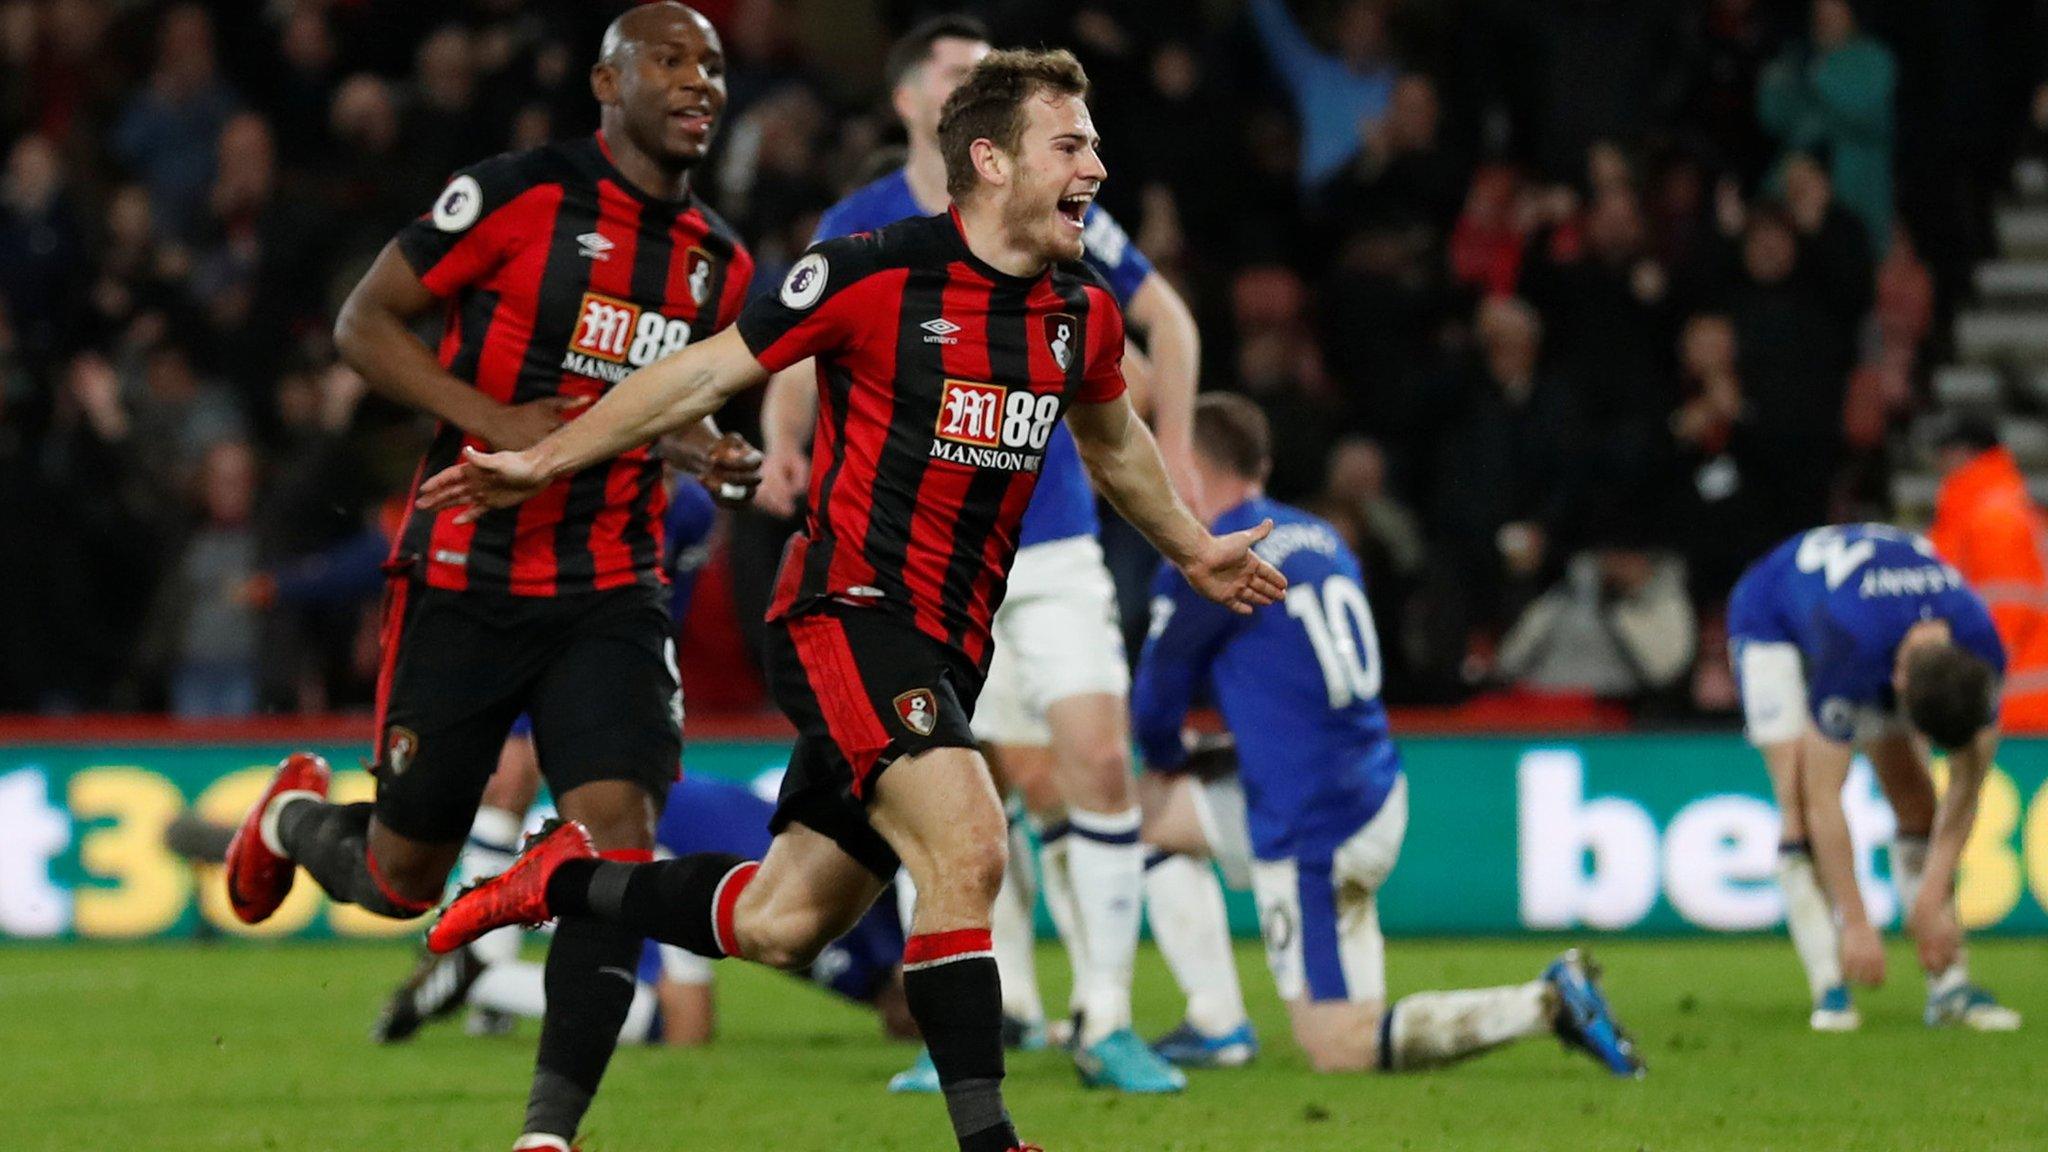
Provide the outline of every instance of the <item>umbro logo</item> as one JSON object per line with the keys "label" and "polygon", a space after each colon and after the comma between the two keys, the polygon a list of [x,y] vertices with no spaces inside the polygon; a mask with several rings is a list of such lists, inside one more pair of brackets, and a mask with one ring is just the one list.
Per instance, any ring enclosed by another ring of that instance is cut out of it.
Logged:
{"label": "umbro logo", "polygon": [[942,317],[919,324],[922,329],[931,334],[925,337],[924,342],[930,344],[958,344],[958,339],[954,334],[961,330],[961,326]]}
{"label": "umbro logo", "polygon": [[589,232],[576,237],[580,255],[594,261],[608,260],[611,250],[615,247],[615,243],[598,232]]}

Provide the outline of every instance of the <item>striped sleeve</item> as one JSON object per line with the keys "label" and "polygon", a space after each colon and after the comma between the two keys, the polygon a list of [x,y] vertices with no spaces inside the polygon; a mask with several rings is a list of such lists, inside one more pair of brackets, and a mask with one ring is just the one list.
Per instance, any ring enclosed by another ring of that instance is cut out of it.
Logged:
{"label": "striped sleeve", "polygon": [[747,303],[736,322],[742,338],[758,362],[771,373],[827,351],[850,347],[858,341],[858,292],[848,291],[867,277],[873,266],[871,234],[826,241],[814,246],[794,264],[774,293],[764,294]]}
{"label": "striped sleeve", "polygon": [[534,194],[542,187],[531,179],[517,155],[507,153],[456,172],[426,212],[400,230],[394,242],[423,284],[437,296],[447,297],[487,279],[524,244],[532,240],[546,241],[546,229],[536,226],[533,211],[542,199]]}

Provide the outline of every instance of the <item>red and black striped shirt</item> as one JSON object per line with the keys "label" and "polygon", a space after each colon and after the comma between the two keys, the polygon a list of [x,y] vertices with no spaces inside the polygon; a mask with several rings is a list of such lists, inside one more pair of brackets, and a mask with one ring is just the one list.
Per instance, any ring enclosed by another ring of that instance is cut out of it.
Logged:
{"label": "red and black striped shirt", "polygon": [[[596,398],[634,369],[704,338],[734,320],[754,266],[733,229],[693,196],[668,202],[643,194],[614,167],[601,135],[490,159],[456,174],[427,213],[400,232],[395,243],[427,288],[448,302],[439,360],[449,371],[503,404],[518,404],[553,396]],[[411,508],[392,555],[435,587],[546,596],[660,582],[666,493],[660,461],[644,446],[565,478],[518,506],[490,511],[471,524],[458,525],[451,509],[429,514]],[[464,444],[487,445],[443,423],[421,464],[422,477],[455,463]]]}
{"label": "red and black striped shirt", "polygon": [[772,620],[831,599],[904,615],[922,631],[985,667],[991,652],[990,621],[1003,596],[1022,517],[1038,478],[1048,437],[1070,401],[1107,402],[1123,394],[1124,323],[1111,291],[1082,263],[1060,264],[1030,279],[1006,275],[971,254],[953,211],[815,245],[794,267],[776,294],[755,298],[737,320],[741,336],[760,363],[772,372],[815,355],[820,396],[806,526],[786,551],[769,615]]}

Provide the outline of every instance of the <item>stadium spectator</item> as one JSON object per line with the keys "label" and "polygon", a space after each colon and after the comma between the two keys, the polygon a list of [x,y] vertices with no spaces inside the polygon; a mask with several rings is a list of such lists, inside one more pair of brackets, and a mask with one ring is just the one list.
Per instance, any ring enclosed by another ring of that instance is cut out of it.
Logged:
{"label": "stadium spectator", "polygon": [[1676,404],[1669,367],[1674,330],[1671,275],[1650,250],[1641,203],[1623,168],[1622,175],[1604,178],[1580,229],[1572,223],[1535,238],[1534,255],[1522,278],[1522,292],[1543,316],[1549,367],[1573,392],[1586,429],[1587,492],[1595,505],[1584,512],[1587,522],[1640,535],[1668,513],[1669,439],[1666,426]]}
{"label": "stadium spectator", "polygon": [[1419,517],[1393,493],[1388,472],[1388,458],[1380,444],[1366,437],[1352,436],[1339,441],[1330,454],[1323,489],[1306,507],[1332,525],[1357,557],[1366,578],[1364,586],[1372,612],[1390,638],[1382,654],[1386,664],[1383,690],[1396,702],[1409,698],[1411,679],[1402,639],[1406,600],[1423,573],[1427,546]]}
{"label": "stadium spectator", "polygon": [[1481,166],[1474,174],[1449,240],[1449,257],[1452,280],[1464,288],[1490,296],[1512,295],[1519,279],[1525,248],[1526,217],[1518,172],[1510,165],[1494,163]]}
{"label": "stadium spectator", "polygon": [[[2018,152],[2021,190],[2048,188],[2048,102],[1972,47],[2019,24],[1946,6],[1589,0],[1463,6],[1455,21],[1387,0],[1270,0],[1181,11],[1092,2],[1061,6],[986,5],[1007,43],[1069,43],[1102,66],[1098,119],[1112,176],[1103,195],[1203,319],[1214,380],[1257,385],[1283,436],[1282,488],[1304,498],[1360,459],[1335,445],[1362,432],[1381,447],[1387,496],[1421,512],[1431,562],[1446,554],[1437,455],[1479,298],[1521,296],[1540,307],[1549,335],[1538,376],[1579,396],[1597,476],[1581,493],[1677,498],[1671,525],[1729,522],[1732,530],[1682,542],[1697,600],[1711,603],[1748,531],[1787,532],[1835,513],[1888,514],[1896,431],[1924,397],[1925,351],[1985,235],[1980,179]],[[358,272],[459,162],[584,132],[595,120],[576,49],[606,18],[605,6],[272,4],[255,20],[218,5],[18,0],[0,5],[0,304],[14,322],[9,422],[48,501],[51,557],[127,557],[147,585],[156,569],[152,531],[115,547],[114,516],[78,525],[54,510],[164,505],[216,435],[257,436],[266,508],[305,507],[323,484],[348,481],[299,533],[258,529],[266,564],[302,555],[359,528],[418,429],[374,405],[350,434],[311,434],[331,310]],[[732,27],[733,129],[704,177],[720,181],[768,285],[801,253],[816,204],[893,166],[888,110],[868,105],[882,32],[851,12],[801,21],[783,0],[747,0],[712,14]],[[1729,319],[1740,409],[1711,416],[1696,365],[1679,365],[1678,319],[1703,312]],[[203,400],[193,444],[153,440],[193,419],[189,402],[150,396],[151,349],[174,344]],[[54,591],[111,618],[56,626],[102,656],[128,626],[95,586]],[[64,655],[31,697],[64,706],[113,700],[113,684],[84,685]],[[106,364],[125,382],[116,404],[81,404],[73,366]],[[1238,285],[1248,271],[1293,311],[1284,321],[1238,313]],[[1769,208],[1747,198],[1758,185],[1783,202],[1793,244],[1787,273]],[[1581,501],[1580,525],[1607,525],[1615,509]],[[111,480],[83,474],[83,460],[121,459]],[[342,663],[329,660],[334,701],[352,698]],[[1758,497],[1783,482],[1804,514]],[[928,6],[893,4],[883,14],[904,21]]]}
{"label": "stadium spectator", "polygon": [[1350,0],[1338,10],[1333,27],[1334,52],[1316,47],[1288,10],[1285,0],[1249,0],[1252,21],[1271,68],[1291,96],[1300,128],[1299,183],[1306,192],[1320,186],[1361,151],[1363,140],[1386,113],[1394,93],[1397,71],[1388,46],[1384,8],[1378,0]]}
{"label": "stadium spectator", "polygon": [[[1157,189],[1170,197],[1185,229],[1192,234],[1208,234],[1227,229],[1234,207],[1227,180],[1219,180],[1214,161],[1214,126],[1232,120],[1227,97],[1217,90],[1194,47],[1182,40],[1169,40],[1158,47],[1149,60],[1149,83],[1137,96],[1133,122],[1144,126],[1129,139],[1132,166],[1138,170],[1146,192]],[[1141,245],[1157,262],[1161,255],[1157,247],[1141,240]],[[1120,169],[1111,182],[1123,182],[1129,174]]]}
{"label": "stadium spectator", "polygon": [[1487,664],[1491,647],[1553,568],[1575,529],[1582,494],[1578,467],[1583,449],[1582,421],[1568,386],[1540,371],[1543,328],[1536,310],[1521,299],[1503,298],[1483,302],[1476,321],[1479,360],[1438,384],[1431,445],[1426,520],[1434,536],[1431,576],[1424,581],[1420,672],[1439,688],[1472,678],[1467,655]]}
{"label": "stadium spectator", "polygon": [[158,27],[157,58],[146,87],[129,101],[117,124],[113,141],[115,155],[138,175],[148,190],[156,220],[169,236],[185,237],[197,223],[215,167],[214,140],[238,101],[216,69],[213,22],[203,6],[187,3],[165,10]]}
{"label": "stadium spectator", "polygon": [[237,113],[224,125],[218,145],[218,163],[204,223],[197,233],[189,291],[207,326],[210,358],[235,389],[246,410],[268,418],[264,399],[295,342],[321,327],[322,284],[303,271],[325,265],[326,217],[304,199],[284,194],[276,167],[274,136],[262,115]]}
{"label": "stadium spectator", "polygon": [[1275,431],[1275,467],[1268,486],[1280,499],[1302,499],[1314,493],[1322,481],[1323,461],[1334,438],[1335,406],[1325,387],[1321,360],[1308,328],[1306,287],[1295,273],[1285,268],[1267,267],[1241,271],[1232,289],[1238,336],[1233,384],[1264,410]]}
{"label": "stadium spectator", "polygon": [[277,131],[280,156],[288,164],[298,168],[312,165],[332,141],[328,133],[328,110],[338,80],[338,46],[324,5],[293,4],[278,33],[270,105]]}
{"label": "stadium spectator", "polygon": [[246,417],[230,392],[216,381],[202,376],[193,364],[191,349],[179,336],[163,338],[139,356],[133,357],[123,371],[122,392],[134,396],[135,450],[150,475],[182,485],[190,480],[215,441],[247,439]]}
{"label": "stadium spectator", "polygon": [[139,184],[118,186],[109,197],[99,228],[94,273],[86,295],[75,338],[120,361],[158,341],[186,312],[185,280],[191,263],[186,249],[166,242],[158,235],[148,194]]}
{"label": "stadium spectator", "polygon": [[1566,566],[1563,579],[1526,608],[1502,643],[1499,665],[1501,675],[1521,686],[1551,692],[1583,692],[1610,699],[1640,701],[1675,684],[1691,666],[1698,629],[1687,596],[1683,562],[1671,554],[1632,547],[1615,547],[1577,553]]}
{"label": "stadium spectator", "polygon": [[258,477],[255,452],[244,440],[222,440],[210,446],[203,459],[192,496],[198,521],[157,594],[143,638],[140,659],[145,677],[164,676],[171,713],[186,719],[243,716],[256,711],[259,619],[253,605],[240,592],[255,570],[255,537],[252,524]]}
{"label": "stadium spectator", "polygon": [[[1768,463],[1748,460],[1748,443],[1736,434],[1746,409],[1734,323],[1724,314],[1700,313],[1687,320],[1680,339],[1680,390],[1685,398],[1671,417],[1670,430],[1677,446],[1683,493],[1677,535],[1684,543],[1696,604],[1718,610],[1743,567],[1771,542],[1768,533],[1754,530],[1758,501],[1771,498],[1760,482]],[[1753,463],[1760,476],[1748,475]]]}
{"label": "stadium spectator", "polygon": [[1561,0],[1521,7],[1483,22],[1481,32],[1494,40],[1489,80],[1502,87],[1495,97],[1505,99],[1507,118],[1515,123],[1518,154],[1531,161],[1541,177],[1553,181],[1577,180],[1589,148],[1600,140],[1634,141],[1672,119],[1682,95],[1683,72],[1677,6],[1665,0]]}
{"label": "stadium spectator", "polygon": [[415,54],[414,71],[403,121],[404,152],[410,166],[404,177],[411,182],[409,202],[428,202],[454,170],[503,149],[504,141],[488,129],[477,103],[474,49],[468,30],[452,23],[436,30],[421,43]]}
{"label": "stadium spectator", "polygon": [[9,151],[4,178],[0,183],[0,295],[9,315],[16,354],[34,370],[44,368],[67,332],[84,273],[84,244],[65,187],[65,176],[57,149],[46,137],[33,134],[20,137]]}
{"label": "stadium spectator", "polygon": [[1405,74],[1395,84],[1388,113],[1378,121],[1360,122],[1363,146],[1355,158],[1332,177],[1321,195],[1327,212],[1346,226],[1406,226],[1424,230],[1431,250],[1440,249],[1463,202],[1468,170],[1441,137],[1441,108],[1435,83],[1423,74]]}
{"label": "stadium spectator", "polygon": [[1818,265],[1826,253],[1801,252],[1793,218],[1783,208],[1767,204],[1750,214],[1741,239],[1741,267],[1725,300],[1735,327],[1745,408],[1738,434],[1749,448],[1745,477],[1774,497],[1758,503],[1756,530],[1766,538],[1788,535],[1803,525],[1826,522],[1829,488],[1841,459],[1843,402],[1854,349],[1854,319],[1831,290],[1849,279]]}
{"label": "stadium spectator", "polygon": [[2007,731],[2048,730],[2048,559],[2048,526],[2011,451],[2002,444],[1996,426],[1986,419],[1965,417],[1946,427],[1937,446],[1942,480],[1928,537],[1943,558],[1954,564],[1985,605],[2008,655],[2000,722]]}
{"label": "stadium spectator", "polygon": [[1693,18],[1685,70],[1685,92],[1678,115],[1679,123],[1698,136],[1710,150],[1713,162],[1747,186],[1753,186],[1763,175],[1772,157],[1771,142],[1759,123],[1757,113],[1758,81],[1778,40],[1773,13],[1757,0],[1709,0]]}
{"label": "stadium spectator", "polygon": [[[335,145],[317,177],[325,209],[337,226],[336,245],[344,263],[360,265],[373,257],[390,233],[415,213],[417,204],[431,199],[433,191],[419,196],[408,179],[392,177],[407,171],[397,96],[388,82],[371,74],[350,75],[338,88],[329,111],[329,125]],[[344,292],[346,284],[334,286]]]}
{"label": "stadium spectator", "polygon": [[1849,0],[1812,0],[1810,36],[1795,43],[1765,70],[1759,86],[1758,113],[1762,124],[1788,153],[1822,147],[1831,155],[1830,170],[1842,201],[1862,222],[1880,256],[1890,240],[1892,212],[1893,97],[1898,70],[1891,50],[1860,30]]}

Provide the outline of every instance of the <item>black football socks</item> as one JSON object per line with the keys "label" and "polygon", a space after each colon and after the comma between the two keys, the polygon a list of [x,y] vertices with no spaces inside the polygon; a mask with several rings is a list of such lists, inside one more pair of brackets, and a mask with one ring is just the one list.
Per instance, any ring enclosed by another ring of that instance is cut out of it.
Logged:
{"label": "black football socks", "polygon": [[904,985],[910,1011],[919,1026],[938,1076],[961,1152],[1008,1152],[1020,1143],[1001,1096],[1004,1062],[1001,1038],[1002,1014],[1000,984],[988,929],[921,934],[910,938],[904,951]]}
{"label": "black football socks", "polygon": [[277,841],[289,857],[307,871],[333,900],[362,907],[383,916],[402,919],[416,918],[433,909],[434,901],[411,901],[398,892],[384,879],[368,847],[368,828],[374,805],[364,802],[342,805],[305,798],[289,800],[277,814]]}
{"label": "black football socks", "polygon": [[640,865],[604,860],[570,860],[560,865],[548,880],[547,908],[558,917],[589,916],[711,959],[725,958],[738,950],[733,934],[733,913],[740,895],[759,864],[730,853],[699,853]]}

